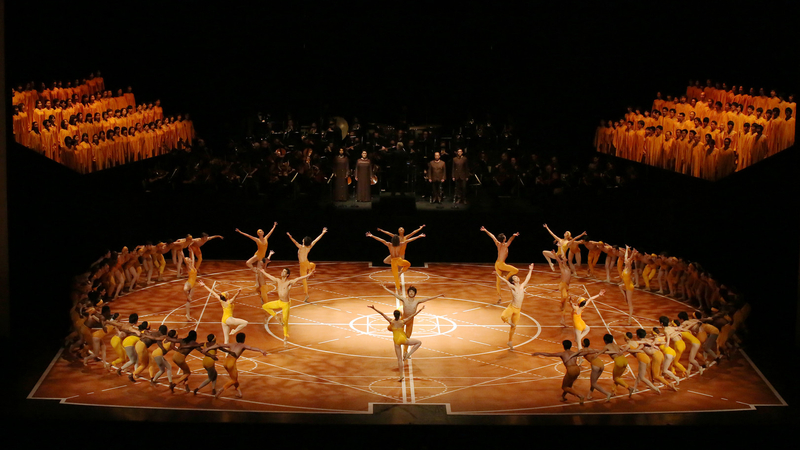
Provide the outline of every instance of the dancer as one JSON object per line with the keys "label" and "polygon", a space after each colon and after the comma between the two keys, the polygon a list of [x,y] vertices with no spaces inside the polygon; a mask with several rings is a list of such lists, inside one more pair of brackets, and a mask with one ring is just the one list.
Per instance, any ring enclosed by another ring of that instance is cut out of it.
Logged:
{"label": "dancer", "polygon": [[572,272],[567,263],[566,257],[565,257],[555,252],[554,257],[559,265],[561,275],[559,283],[560,303],[561,318],[560,319],[560,326],[567,327],[565,318],[569,313],[568,307],[569,293],[569,287],[572,275]]}
{"label": "dancer", "polygon": [[212,395],[216,395],[216,384],[218,375],[216,370],[215,363],[217,359],[216,355],[217,349],[212,347],[216,345],[215,335],[210,333],[207,337],[207,342],[203,345],[206,350],[207,356],[204,356],[202,363],[203,367],[206,371],[208,376],[200,385],[193,390],[193,394],[196,395],[198,391],[210,383],[212,384]]}
{"label": "dancer", "polygon": [[[395,283],[396,292],[402,292],[400,276],[410,267],[410,263],[404,259],[400,255],[401,248],[405,248],[401,243],[399,236],[393,236],[390,243],[367,232],[366,236],[374,239],[382,243],[388,247],[390,251],[391,261],[391,268]],[[421,235],[406,239],[404,243],[407,244],[417,239],[425,237],[425,234],[419,234]]]}
{"label": "dancer", "polygon": [[274,231],[278,222],[274,222],[273,226],[269,233],[265,235],[262,229],[257,230],[257,237],[254,237],[248,234],[241,232],[237,227],[235,231],[252,240],[257,244],[257,252],[249,259],[246,262],[247,267],[251,269],[256,275],[256,288],[258,288],[258,280],[257,269],[253,266],[259,259],[264,259],[267,253],[268,245],[268,240]]}
{"label": "dancer", "polygon": [[[633,390],[636,391],[640,382],[644,383],[650,388],[660,395],[661,391],[646,378],[649,366],[651,365],[652,360],[646,353],[643,348],[638,348],[649,344],[633,339],[633,334],[628,331],[625,335],[625,339],[628,346],[628,352],[633,353],[638,362],[638,370],[634,385]],[[637,330],[637,337],[639,333],[639,330]]]}
{"label": "dancer", "polygon": [[653,329],[653,336],[651,341],[656,347],[660,349],[664,356],[662,364],[661,372],[671,378],[675,382],[673,389],[677,391],[677,387],[680,383],[680,378],[673,373],[671,369],[674,364],[676,354],[674,349],[666,345],[666,341],[665,337],[659,334],[659,329],[655,326]]}
{"label": "dancer", "polygon": [[589,392],[585,399],[592,400],[592,391],[597,390],[606,396],[606,403],[610,401],[612,394],[611,392],[607,391],[598,384],[599,378],[604,370],[604,365],[599,356],[600,350],[590,348],[590,339],[584,338],[582,342],[583,348],[574,354],[571,358],[583,358],[590,363],[591,369],[590,381],[591,383]]}
{"label": "dancer", "polygon": [[556,254],[558,254],[565,258],[567,257],[567,251],[574,240],[576,240],[586,235],[586,232],[581,233],[580,235],[574,238],[572,237],[570,232],[566,231],[563,238],[557,237],[549,228],[546,223],[542,225],[551,235],[555,239],[557,246],[556,252],[550,251],[542,251],[552,271],[556,271],[552,263],[551,258],[554,258]]}
{"label": "dancer", "polygon": [[[423,229],[426,226],[423,224],[422,226],[407,235],[404,234],[404,227],[399,227],[397,236],[398,236],[400,240],[400,249],[399,254],[402,259],[405,259],[405,252],[406,248],[407,240],[412,237]],[[395,234],[389,232],[378,228],[377,230],[389,236],[391,241],[395,236]],[[386,264],[391,264],[392,255],[391,254],[385,258],[383,262]]]}
{"label": "dancer", "polygon": [[577,392],[572,386],[580,374],[580,369],[574,357],[576,352],[571,350],[572,342],[568,340],[564,340],[562,344],[565,351],[556,353],[536,352],[532,353],[532,356],[555,357],[560,357],[566,370],[562,383],[562,402],[566,401],[566,395],[571,394],[579,398],[580,405],[584,404],[584,397]]}
{"label": "dancer", "polygon": [[[409,317],[415,313],[419,305],[435,298],[443,297],[445,294],[440,294],[435,296],[422,299],[416,299],[417,288],[413,286],[408,287],[406,291],[406,295],[399,295],[382,285],[380,286],[403,303],[403,312],[402,316],[404,319]],[[413,330],[414,318],[407,320],[404,330],[407,337],[411,337]]]}
{"label": "dancer", "polygon": [[615,265],[616,261],[619,256],[619,252],[617,248],[607,243],[602,246],[602,252],[606,254],[606,256],[604,264],[606,272],[606,282],[609,283],[611,282],[611,268]]}
{"label": "dancer", "polygon": [[182,383],[186,392],[190,392],[191,390],[188,384],[188,379],[191,374],[191,370],[185,361],[187,356],[194,350],[196,350],[208,357],[207,350],[204,350],[202,344],[196,342],[197,334],[195,330],[190,330],[185,338],[172,340],[177,346],[174,350],[172,361],[183,371],[182,375],[169,384],[170,391],[174,393],[174,388]]}
{"label": "dancer", "polygon": [[[300,269],[300,275],[302,276],[314,271],[316,266],[314,263],[308,261],[308,255],[311,249],[327,232],[327,228],[325,227],[317,238],[312,241],[309,236],[304,237],[302,241],[302,245],[293,238],[289,232],[286,233],[298,249],[298,257]],[[308,302],[309,297],[307,279],[303,279],[303,287],[305,295],[304,302]]]}
{"label": "dancer", "polygon": [[520,316],[521,308],[525,293],[525,289],[531,277],[534,264],[530,264],[528,273],[525,281],[521,283],[518,276],[512,274],[511,281],[501,278],[510,288],[512,295],[512,299],[509,305],[503,312],[501,316],[502,321],[510,325],[509,336],[507,344],[510,350],[513,350],[513,338]]}
{"label": "dancer", "polygon": [[604,349],[601,352],[601,354],[608,354],[614,364],[612,375],[615,385],[612,391],[613,395],[616,395],[616,386],[621,386],[628,390],[629,399],[635,392],[634,388],[628,386],[622,377],[628,365],[627,357],[624,354],[627,349],[626,347],[622,347],[615,343],[612,334],[606,334],[603,338],[605,345]]}
{"label": "dancer", "polygon": [[[234,301],[241,291],[241,289],[237,290],[228,300],[227,292],[217,293],[213,288],[209,288],[202,280],[198,284],[208,290],[212,296],[218,300],[223,310],[223,315],[221,319],[221,323],[225,343],[227,344],[229,340],[229,336],[237,333],[249,323],[245,320],[233,317]],[[232,331],[231,327],[235,327]]]}
{"label": "dancer", "polygon": [[[155,343],[165,338],[168,332],[167,325],[162,325],[155,331],[150,331],[149,326],[148,326],[142,331],[142,335],[139,341],[135,345],[139,365],[129,378],[130,378],[134,383],[144,369],[149,369],[149,373],[153,372],[151,365],[151,354],[148,349]],[[144,322],[143,325],[147,323],[148,322]]]}
{"label": "dancer", "polygon": [[196,260],[195,268],[199,271],[203,258],[201,248],[204,244],[211,240],[218,238],[220,239],[224,239],[224,237],[220,235],[210,236],[207,233],[203,232],[200,237],[193,240],[192,244],[188,247],[193,256]]}
{"label": "dancer", "polygon": [[184,250],[190,246],[194,241],[193,237],[188,233],[185,238],[174,241],[171,245],[172,258],[175,265],[177,274],[175,278],[181,278],[183,274],[182,266],[184,261]]}
{"label": "dancer", "polygon": [[580,245],[585,243],[583,240],[571,240],[568,245],[568,251],[566,257],[568,263],[572,271],[572,276],[577,276],[577,272],[576,267],[580,267],[581,261],[581,256]]}
{"label": "dancer", "polygon": [[628,321],[628,325],[631,325],[633,316],[633,298],[634,285],[632,281],[632,269],[631,264],[633,259],[633,255],[629,255],[629,248],[627,245],[624,256],[624,268],[622,271],[621,276],[622,282],[619,287],[628,306],[629,314]]}
{"label": "dancer", "polygon": [[[496,283],[496,288],[498,296],[497,305],[503,300],[500,293],[500,279],[503,278],[507,281],[508,280],[519,272],[515,267],[506,264],[505,261],[508,255],[508,248],[515,238],[519,236],[519,232],[514,233],[510,239],[506,240],[506,237],[502,232],[496,237],[490,232],[482,226],[480,230],[485,232],[493,241],[497,248],[498,255],[495,263]],[[506,275],[502,274],[506,271]]]}
{"label": "dancer", "polygon": [[600,297],[605,295],[605,290],[601,290],[599,294],[591,296],[587,299],[580,297],[577,302],[570,302],[573,310],[572,316],[576,341],[578,344],[578,350],[581,351],[581,343],[584,338],[589,332],[590,328],[584,321],[581,316],[583,311],[591,302]]}
{"label": "dancer", "polygon": [[111,314],[109,306],[102,306],[101,316],[93,316],[95,320],[83,322],[91,331],[92,350],[87,352],[87,356],[84,359],[84,365],[87,365],[90,358],[94,358],[101,361],[107,370],[110,366],[106,359],[106,346],[104,340],[105,336],[109,333],[112,326],[109,322],[115,320],[119,313]]}
{"label": "dancer", "polygon": [[195,255],[192,251],[190,253],[191,258],[187,257],[184,257],[184,262],[187,268],[188,278],[184,285],[183,290],[186,298],[185,309],[185,316],[188,321],[195,321],[191,315],[191,310],[192,294],[197,281],[197,269],[195,266]]}
{"label": "dancer", "polygon": [[[304,280],[314,274],[313,270],[305,275],[289,280],[290,270],[286,268],[282,270],[280,279],[276,278],[261,270],[260,273],[276,284],[276,289],[279,299],[275,301],[263,304],[262,309],[273,317],[277,317],[278,322],[282,325],[284,337],[284,346],[288,346],[289,328],[289,320],[290,301],[289,290],[296,282]],[[282,315],[278,317],[274,309],[279,308],[282,310]],[[264,324],[266,330],[268,326],[266,320]]]}
{"label": "dancer", "polygon": [[154,264],[158,274],[157,281],[162,281],[162,276],[164,271],[166,267],[166,261],[163,255],[168,252],[172,250],[172,245],[161,242],[155,246],[154,257]]}
{"label": "dancer", "polygon": [[685,343],[682,339],[680,332],[676,329],[677,327],[675,323],[665,316],[661,316],[659,319],[666,341],[665,345],[669,348],[670,344],[675,351],[675,355],[673,363],[674,366],[683,377],[688,377],[687,370],[680,362],[680,358],[686,347]]}
{"label": "dancer", "polygon": [[589,251],[587,258],[587,275],[591,277],[596,277],[594,272],[594,268],[598,261],[604,245],[602,241],[581,241],[583,244]]}
{"label": "dancer", "polygon": [[664,360],[664,355],[652,339],[647,339],[647,332],[643,329],[636,329],[637,342],[644,344],[642,348],[647,356],[651,358],[650,368],[652,380],[661,382],[665,386],[667,386],[676,391],[678,390],[673,383],[666,380],[662,375],[662,368]]}
{"label": "dancer", "polygon": [[244,344],[246,337],[245,333],[238,333],[235,338],[236,343],[232,344],[216,345],[209,347],[207,351],[212,351],[218,349],[228,354],[224,362],[224,366],[231,379],[228,383],[226,383],[220,391],[216,393],[215,397],[219,398],[226,389],[232,386],[237,390],[236,398],[242,398],[242,393],[239,387],[237,362],[239,358],[245,350],[256,351],[261,353],[265,356],[268,354],[263,350],[249,346]]}
{"label": "dancer", "polygon": [[[142,336],[142,332],[147,329],[148,325],[146,321],[136,326],[138,321],[138,316],[134,313],[129,318],[129,326],[126,337],[122,340],[122,345],[127,357],[127,362],[120,367],[117,371],[117,374],[120,375],[132,365],[135,372],[139,367],[140,363],[136,349],[136,346]],[[131,381],[135,381],[131,372],[128,375]]]}
{"label": "dancer", "polygon": [[261,272],[271,263],[271,256],[275,253],[271,249],[266,258],[258,261],[256,264],[257,271],[257,277],[258,289],[260,296],[262,304],[266,303],[268,299],[268,295],[266,279]]}
{"label": "dancer", "polygon": [[704,368],[696,359],[697,354],[701,348],[702,342],[692,333],[698,331],[702,323],[699,319],[689,319],[688,313],[683,311],[678,314],[678,316],[681,322],[676,331],[680,332],[682,338],[690,343],[689,361],[690,365],[689,370],[690,372],[692,367],[696,367],[701,375],[703,374]]}
{"label": "dancer", "polygon": [[[164,372],[167,372],[168,382],[172,385],[172,368],[170,363],[165,358],[167,354],[172,348],[176,341],[177,331],[173,329],[168,331],[167,336],[164,340],[156,342],[157,346],[151,355],[152,358],[159,370],[155,374],[151,374],[150,384],[156,387],[157,381]],[[155,369],[154,368],[151,364],[151,369]]]}
{"label": "dancer", "polygon": [[[393,333],[393,340],[399,368],[400,377],[398,381],[403,381],[404,377],[404,361],[410,358],[415,351],[421,346],[421,341],[415,339],[411,339],[406,336],[404,330],[405,324],[415,316],[425,309],[424,305],[410,316],[402,319],[400,310],[394,310],[394,321],[381,312],[372,305],[367,306],[380,314],[389,324],[387,329]],[[411,350],[405,353],[401,350],[401,346],[412,346]]]}

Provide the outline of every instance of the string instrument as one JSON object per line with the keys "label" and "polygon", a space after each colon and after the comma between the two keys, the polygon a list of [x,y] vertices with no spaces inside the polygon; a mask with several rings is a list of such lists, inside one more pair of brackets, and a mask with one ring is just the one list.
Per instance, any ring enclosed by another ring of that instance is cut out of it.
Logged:
{"label": "string instrument", "polygon": [[371,179],[370,180],[371,185],[376,185],[378,180],[377,175],[372,175]]}

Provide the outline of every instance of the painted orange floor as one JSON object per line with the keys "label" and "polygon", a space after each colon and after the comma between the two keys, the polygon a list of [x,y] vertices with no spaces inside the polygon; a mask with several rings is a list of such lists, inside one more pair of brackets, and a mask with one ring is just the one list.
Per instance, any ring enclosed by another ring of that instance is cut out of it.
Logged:
{"label": "painted orange floor", "polygon": [[[743,352],[681,382],[677,393],[664,387],[661,395],[645,389],[629,398],[623,390],[607,404],[600,397],[580,407],[575,398],[560,402],[563,365],[555,358],[531,357],[534,351],[557,352],[563,339],[575,340],[572,329],[559,326],[558,274],[537,263],[527,291],[512,352],[507,347],[508,328],[499,317],[511,298],[507,288],[502,289],[503,304],[498,306],[492,264],[431,264],[408,271],[404,283],[418,287],[421,298],[444,293],[444,297],[430,301],[415,322],[413,337],[422,340],[422,346],[406,364],[404,382],[400,382],[391,333],[386,330],[386,322],[366,306],[373,305],[390,315],[397,301],[380,287],[393,282],[389,268],[354,262],[317,262],[317,273],[309,280],[311,303],[303,303],[302,285],[293,287],[289,345],[284,347],[280,325],[263,312],[259,296],[253,291],[254,277],[241,261],[204,261],[200,278],[220,290],[244,289],[236,302],[235,316],[247,320],[247,344],[269,351],[267,356],[247,351],[238,361],[243,398],[236,398],[230,389],[219,400],[210,396],[210,385],[195,396],[182,390],[168,391],[165,374],[155,388],[145,381],[133,383],[93,362],[89,367],[57,357],[28,397],[34,399],[58,399],[67,404],[198,410],[350,414],[370,414],[375,404],[415,404],[444,405],[450,415],[512,415],[601,413],[684,412],[751,410],[763,406],[786,405]],[[165,280],[121,297],[110,306],[123,317],[135,312],[155,328],[162,323],[184,335],[195,328],[202,343],[209,332],[221,339],[221,306],[201,288],[196,289],[191,314],[200,322],[187,322],[184,317],[183,279],[176,280],[174,270],[167,269]],[[658,316],[676,317],[679,311],[693,311],[690,306],[664,296],[637,290],[634,297],[636,325],[627,327],[627,308],[616,284],[586,277],[585,265],[571,284],[570,293],[587,297],[605,289],[608,293],[583,313],[593,347],[599,347],[606,332],[610,332],[620,341],[624,332],[656,326]],[[189,385],[196,388],[206,377],[197,353],[186,359],[192,369]],[[296,262],[275,262],[267,270],[276,277],[284,266],[292,269],[292,276],[298,273]],[[589,391],[589,368],[585,361],[575,389]],[[610,360],[599,383],[610,390]],[[218,387],[229,381],[220,357]],[[630,370],[624,375],[628,383],[634,383]],[[631,368],[636,369],[635,358],[628,356]],[[114,359],[112,348],[108,346],[108,360]],[[518,264],[523,278],[528,268]]]}

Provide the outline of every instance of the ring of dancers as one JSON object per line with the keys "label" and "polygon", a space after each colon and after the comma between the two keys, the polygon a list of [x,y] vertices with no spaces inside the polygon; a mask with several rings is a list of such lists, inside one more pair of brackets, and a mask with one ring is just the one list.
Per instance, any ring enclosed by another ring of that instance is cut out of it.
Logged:
{"label": "ring of dancers", "polygon": [[549,250],[542,251],[552,271],[556,271],[552,263],[551,259],[555,258],[555,255],[558,254],[567,259],[567,250],[571,247],[572,242],[586,235],[585,231],[578,236],[573,238],[570,232],[566,231],[563,238],[560,238],[553,233],[545,223],[543,226],[551,235],[556,240],[557,249],[555,253]]}
{"label": "ring of dancers", "polygon": [[[422,345],[421,341],[416,339],[410,339],[405,335],[404,328],[407,322],[425,309],[424,305],[410,316],[403,319],[399,310],[395,310],[393,314],[394,319],[389,318],[382,312],[374,307],[374,305],[369,305],[368,308],[372,309],[381,315],[390,325],[386,328],[393,333],[393,339],[395,351],[397,357],[400,376],[399,381],[403,381],[404,377],[404,361],[410,358],[415,351]],[[406,352],[402,351],[401,346],[411,346],[411,349]]]}
{"label": "ring of dancers", "polygon": [[[297,242],[288,231],[286,234],[298,249],[298,258],[300,271],[300,275],[306,275],[314,271],[316,266],[313,262],[308,262],[308,255],[310,251],[314,246],[327,232],[327,228],[325,227],[317,238],[312,241],[311,237],[307,236],[302,239],[302,244]],[[304,302],[308,303],[309,296],[307,279],[303,278],[303,287],[305,295]]]}
{"label": "ring of dancers", "polygon": [[234,303],[235,299],[240,294],[241,289],[237,290],[229,299],[227,292],[218,293],[212,288],[210,288],[201,281],[197,284],[206,288],[212,296],[219,301],[223,311],[221,322],[223,332],[224,342],[226,345],[229,341],[229,336],[233,335],[241,331],[248,323],[246,320],[233,317]]}
{"label": "ring of dancers", "polygon": [[506,239],[506,236],[502,233],[498,234],[496,237],[483,226],[479,229],[486,233],[493,241],[497,248],[497,259],[495,263],[496,283],[496,287],[498,298],[497,304],[500,304],[502,300],[500,288],[500,279],[504,278],[507,280],[518,273],[520,271],[514,267],[505,263],[508,255],[508,248],[515,238],[519,236],[519,232],[514,233],[510,239]]}
{"label": "ring of dancers", "polygon": [[561,359],[566,369],[562,383],[562,396],[561,401],[565,403],[567,394],[573,395],[579,398],[580,405],[584,404],[584,397],[573,388],[574,383],[580,374],[580,369],[575,358],[576,352],[571,349],[573,343],[567,339],[562,342],[564,351],[556,353],[536,352],[532,353],[532,356],[557,357]]}
{"label": "ring of dancers", "polygon": [[402,292],[402,289],[400,276],[410,268],[410,263],[401,257],[401,250],[404,251],[405,245],[413,241],[426,236],[424,233],[411,238],[407,238],[401,245],[400,237],[396,235],[391,238],[391,242],[388,242],[378,237],[371,234],[371,232],[367,232],[366,236],[376,240],[387,246],[390,250],[391,262],[391,268],[395,283],[396,292]]}
{"label": "ring of dancers", "polygon": [[507,343],[509,350],[513,350],[513,339],[520,316],[522,304],[524,299],[526,287],[531,277],[534,264],[530,264],[528,273],[525,280],[522,283],[517,275],[511,275],[511,281],[501,278],[510,288],[512,295],[512,299],[510,303],[506,308],[501,315],[501,320],[510,326],[508,342]]}
{"label": "ring of dancers", "polygon": [[256,279],[256,284],[255,288],[258,289],[258,278],[257,269],[254,265],[260,260],[264,259],[267,254],[268,244],[268,240],[274,231],[278,222],[274,222],[272,229],[265,235],[262,229],[257,229],[257,237],[252,236],[243,232],[236,228],[235,231],[244,236],[254,241],[257,246],[257,252],[249,259],[246,262],[247,267],[254,272]]}
{"label": "ring of dancers", "polygon": [[599,294],[591,296],[587,299],[580,297],[577,302],[571,302],[572,310],[573,308],[572,316],[575,335],[579,352],[582,348],[581,343],[590,330],[590,328],[584,321],[581,316],[584,309],[596,299],[605,295],[605,290],[601,290]]}
{"label": "ring of dancers", "polygon": [[[265,271],[261,269],[260,273],[276,284],[276,289],[279,299],[262,305],[262,309],[272,317],[276,317],[283,329],[284,339],[284,346],[288,346],[289,328],[289,318],[290,304],[291,300],[289,295],[289,291],[292,286],[299,281],[302,281],[313,275],[314,269],[310,272],[302,276],[289,280],[290,271],[288,268],[284,268],[281,273],[281,277],[277,278],[270,275]],[[283,311],[279,317],[274,310],[279,308]],[[268,326],[266,320],[264,324],[265,330]]]}

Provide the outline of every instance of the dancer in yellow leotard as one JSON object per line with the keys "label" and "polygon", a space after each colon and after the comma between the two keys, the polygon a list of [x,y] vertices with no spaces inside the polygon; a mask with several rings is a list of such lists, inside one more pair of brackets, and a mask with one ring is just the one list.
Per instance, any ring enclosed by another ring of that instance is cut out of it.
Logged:
{"label": "dancer in yellow leotard", "polygon": [[[378,313],[389,323],[388,330],[393,333],[393,340],[398,363],[398,367],[400,375],[399,381],[403,381],[404,377],[404,361],[410,358],[415,351],[422,345],[420,340],[408,338],[405,334],[404,327],[407,322],[425,309],[425,304],[416,312],[410,316],[405,318],[401,318],[402,314],[398,309],[393,312],[394,320],[391,319],[382,312],[376,309],[373,304],[367,307],[372,309]],[[411,348],[403,357],[403,352],[401,346],[411,346]]]}
{"label": "dancer in yellow leotard", "polygon": [[268,244],[268,240],[274,231],[278,222],[274,222],[273,226],[269,233],[265,235],[262,229],[257,229],[257,237],[241,232],[238,228],[234,230],[244,236],[249,238],[255,242],[257,246],[257,252],[249,259],[246,262],[247,267],[251,269],[254,273],[256,278],[256,288],[258,288],[258,279],[257,270],[254,265],[257,261],[265,258],[267,254]]}
{"label": "dancer in yellow leotard", "polygon": [[[117,374],[120,375],[129,367],[133,365],[135,371],[140,364],[135,347],[137,342],[140,340],[142,331],[146,329],[147,325],[147,321],[136,327],[138,320],[138,315],[134,313],[129,318],[129,323],[130,327],[126,330],[126,335],[122,341],[122,345],[129,360],[117,370]],[[129,378],[133,381],[132,374],[129,374]]]}
{"label": "dancer in yellow leotard", "polygon": [[222,308],[223,314],[221,319],[221,323],[224,339],[224,343],[227,344],[229,340],[229,336],[237,333],[249,324],[246,320],[233,317],[234,303],[235,299],[240,294],[241,289],[237,290],[233,295],[229,297],[226,292],[218,293],[212,288],[210,288],[201,281],[197,283],[206,289],[211,295],[219,301]]}
{"label": "dancer in yellow leotard", "polygon": [[595,266],[597,263],[602,252],[603,245],[604,245],[602,241],[582,241],[584,246],[589,250],[587,258],[587,275],[590,277],[596,277],[594,270]]}
{"label": "dancer in yellow leotard", "polygon": [[203,232],[200,238],[195,238],[188,248],[193,257],[196,261],[195,267],[199,272],[203,257],[201,247],[209,241],[217,238],[224,239],[224,237],[220,235],[210,236],[207,233]]}
{"label": "dancer in yellow leotard", "polygon": [[643,343],[643,351],[650,357],[652,361],[650,365],[651,376],[652,380],[661,382],[664,386],[668,386],[674,390],[678,391],[673,383],[668,381],[662,376],[662,368],[664,360],[664,355],[652,339],[648,339],[646,330],[640,328],[636,330],[636,335],[639,342]]}
{"label": "dancer in yellow leotard", "polygon": [[681,334],[684,341],[689,342],[690,347],[689,358],[690,365],[689,370],[693,367],[697,368],[701,376],[705,368],[697,361],[696,357],[701,347],[702,343],[693,333],[696,333],[699,329],[701,324],[700,320],[694,319],[689,319],[688,313],[684,311],[679,313],[679,319],[680,321],[677,329]]}
{"label": "dancer in yellow leotard", "polygon": [[675,351],[675,357],[673,363],[679,374],[683,377],[687,377],[687,369],[679,362],[682,354],[686,347],[686,345],[680,334],[676,329],[675,323],[665,316],[661,316],[659,319],[664,335],[666,341],[665,345],[669,348],[670,344]]}
{"label": "dancer in yellow leotard", "polygon": [[366,236],[374,239],[384,244],[389,248],[391,257],[391,268],[393,276],[395,282],[396,292],[402,292],[402,289],[400,275],[407,271],[410,266],[409,262],[403,259],[400,255],[401,248],[417,239],[425,237],[425,234],[421,234],[412,238],[406,239],[402,244],[398,236],[394,236],[390,242],[388,242],[367,232]]}
{"label": "dancer in yellow leotard", "polygon": [[650,292],[652,290],[650,284],[651,280],[655,277],[658,271],[658,266],[656,262],[657,255],[653,254],[649,255],[645,254],[641,257],[645,263],[645,267],[642,273],[642,276],[644,280],[646,289]]}
{"label": "dancer in yellow leotard", "polygon": [[[625,335],[626,342],[628,346],[628,352],[634,354],[638,363],[638,367],[637,376],[634,385],[634,391],[636,391],[640,382],[644,383],[651,389],[660,395],[661,391],[647,379],[648,368],[651,364],[651,357],[641,348],[649,344],[642,341],[634,340],[632,332],[627,332]],[[637,337],[639,334],[639,330],[637,330]]]}
{"label": "dancer in yellow leotard", "polygon": [[197,335],[195,330],[190,330],[185,338],[173,341],[177,345],[174,349],[172,360],[183,372],[181,376],[176,379],[169,385],[169,389],[174,393],[174,388],[182,383],[184,384],[184,388],[187,393],[191,391],[188,382],[189,377],[192,371],[186,362],[186,358],[194,349],[206,356],[209,356],[207,350],[203,349],[203,344],[196,342]]}
{"label": "dancer in yellow leotard", "polygon": [[157,281],[162,281],[162,276],[164,271],[166,267],[166,261],[163,255],[171,250],[171,245],[161,242],[155,246],[153,261],[158,275],[157,277]]}
{"label": "dancer in yellow leotard", "polygon": [[187,268],[188,278],[184,285],[183,290],[186,298],[185,309],[185,316],[187,320],[194,321],[191,315],[191,310],[192,294],[197,281],[197,269],[195,265],[194,253],[190,252],[192,258],[186,257],[184,258],[184,262]]}
{"label": "dancer in yellow leotard", "polygon": [[628,306],[629,314],[628,321],[628,325],[631,325],[633,317],[633,299],[634,285],[632,281],[632,255],[630,255],[628,246],[627,245],[624,256],[624,260],[620,258],[620,261],[624,261],[624,268],[621,273],[622,282],[619,286]]}
{"label": "dancer in yellow leotard", "polygon": [[[287,235],[294,244],[295,244],[298,249],[298,258],[300,270],[300,275],[302,276],[314,271],[316,266],[313,262],[308,262],[308,255],[310,251],[314,246],[327,232],[327,228],[325,227],[317,238],[312,241],[311,237],[308,236],[304,237],[301,244],[294,239],[288,231]],[[309,297],[307,279],[303,279],[303,287],[305,295],[304,302],[308,302]]]}
{"label": "dancer in yellow leotard", "polygon": [[232,344],[214,345],[208,348],[209,352],[218,349],[228,354],[223,364],[231,379],[225,384],[221,390],[216,393],[215,397],[219,398],[228,387],[234,387],[237,392],[236,397],[241,399],[242,393],[239,386],[237,362],[239,358],[245,350],[256,351],[261,353],[266,356],[266,352],[257,348],[248,346],[244,344],[246,337],[245,333],[238,333],[235,338],[236,342]]}
{"label": "dancer in yellow leotard", "polygon": [[659,329],[656,327],[653,328],[653,336],[652,343],[660,349],[664,356],[661,369],[662,373],[670,377],[675,382],[673,389],[677,390],[677,386],[680,382],[680,378],[675,375],[671,370],[676,354],[674,349],[666,345],[666,338],[659,334]]}
{"label": "dancer in yellow leotard", "polygon": [[[150,382],[152,386],[156,386],[157,381],[164,372],[166,372],[168,377],[168,382],[172,385],[172,368],[170,363],[166,360],[166,356],[176,342],[177,331],[173,329],[174,330],[169,330],[164,340],[156,342],[157,348],[152,352],[151,357],[156,364],[155,366],[151,365]],[[156,367],[159,368],[157,372],[155,371]]]}
{"label": "dancer in yellow leotard", "polygon": [[581,316],[583,311],[591,302],[600,297],[605,295],[605,290],[601,290],[599,294],[592,296],[588,299],[581,297],[575,302],[570,302],[573,311],[572,314],[572,319],[577,343],[579,352],[582,348],[580,343],[582,342],[584,338],[589,332],[590,328],[584,321]]}
{"label": "dancer in yellow leotard", "polygon": [[496,287],[498,298],[498,305],[502,300],[500,288],[500,278],[504,278],[507,280],[518,273],[518,269],[505,263],[508,255],[508,248],[513,241],[519,234],[518,232],[514,233],[511,238],[507,240],[505,235],[501,233],[496,237],[483,226],[479,229],[486,233],[493,241],[497,248],[497,258],[495,263]]}
{"label": "dancer in yellow leotard", "polygon": [[545,223],[543,226],[551,235],[555,239],[557,247],[556,252],[549,251],[542,251],[552,271],[556,271],[552,263],[551,258],[555,258],[556,254],[560,255],[566,259],[567,257],[567,251],[570,247],[573,241],[577,240],[586,235],[586,231],[573,238],[570,232],[566,231],[563,238],[560,238],[553,233]]}
{"label": "dancer in yellow leotard", "polygon": [[612,335],[607,333],[603,338],[605,345],[604,349],[599,354],[608,354],[614,364],[612,375],[615,385],[612,392],[615,396],[617,385],[624,387],[628,390],[629,398],[635,393],[635,389],[628,386],[626,382],[621,378],[628,366],[628,361],[624,354],[627,349],[616,344]]}

